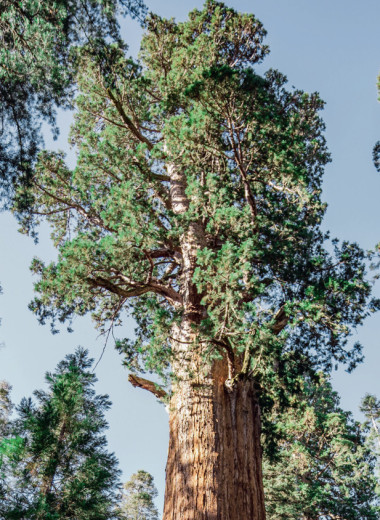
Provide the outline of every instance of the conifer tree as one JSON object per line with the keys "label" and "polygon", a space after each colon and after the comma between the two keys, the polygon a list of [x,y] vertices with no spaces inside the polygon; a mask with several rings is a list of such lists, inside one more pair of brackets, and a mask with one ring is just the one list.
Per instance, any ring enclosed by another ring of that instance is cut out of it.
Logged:
{"label": "conifer tree", "polygon": [[280,438],[275,457],[264,457],[264,485],[268,520],[332,520],[338,518],[346,520],[377,520],[380,512],[380,500],[376,492],[377,480],[375,474],[376,459],[367,441],[368,428],[353,420],[351,414],[342,410],[339,406],[339,397],[324,376],[320,374],[316,382],[306,381],[302,384],[302,392],[293,398],[292,406],[287,410],[274,409],[272,419]]}
{"label": "conifer tree", "polygon": [[[240,14],[215,0],[207,0],[202,11],[194,10],[183,24],[151,15],[147,21],[139,62],[134,63],[116,43],[94,54],[85,47],[79,51],[77,110],[70,140],[79,153],[75,169],[66,167],[63,153],[41,153],[30,191],[20,190],[19,195],[33,202],[35,219],[48,219],[59,255],[57,262],[46,265],[36,258],[31,269],[39,276],[36,300],[30,305],[42,323],[48,320],[64,322],[76,314],[91,313],[101,330],[119,322],[125,310],[137,320],[135,340],[121,339],[117,345],[131,371],[131,384],[148,390],[167,403],[170,416],[170,434],[164,519],[201,520],[208,518],[264,520],[265,511],[261,469],[260,428],[270,435],[270,408],[275,401],[284,404],[299,386],[299,375],[330,368],[336,363],[345,363],[350,370],[361,360],[361,346],[348,343],[352,327],[358,327],[378,302],[369,303],[371,287],[365,278],[364,253],[356,244],[334,242],[327,247],[328,236],[319,228],[327,206],[321,200],[322,167],[329,161],[319,111],[324,106],[318,95],[286,88],[286,78],[275,70],[259,76],[256,67],[268,53],[263,26],[253,15]],[[166,389],[140,375],[149,370],[161,376]],[[32,229],[33,222],[25,221],[25,230]]]}
{"label": "conifer tree", "polygon": [[14,425],[12,441],[19,447],[17,457],[7,461],[13,468],[11,476],[11,491],[2,515],[3,519],[54,520],[72,519],[81,520],[96,520],[117,518],[118,481],[119,473],[115,456],[106,451],[106,440],[103,433],[107,425],[103,413],[111,406],[107,396],[95,394],[93,387],[97,377],[89,370],[93,361],[88,359],[87,352],[81,348],[58,364],[55,373],[47,373],[48,391],[35,391],[36,404],[30,399],[23,399],[18,409],[19,417]]}
{"label": "conifer tree", "polygon": [[378,494],[380,497],[380,402],[377,397],[371,394],[366,394],[362,401],[360,410],[364,413],[367,420],[367,425],[370,429],[370,433],[368,437],[368,443],[373,453],[377,460]]}
{"label": "conifer tree", "polygon": [[370,394],[366,394],[362,401],[360,410],[363,412],[370,423],[373,430],[376,436],[379,440],[380,445],[380,429],[379,425],[380,413],[380,402],[375,396]]}
{"label": "conifer tree", "polygon": [[140,470],[135,474],[133,474],[128,482],[124,484],[123,489],[121,505],[121,518],[124,520],[158,520],[158,512],[156,507],[154,501],[158,493],[154,483],[152,475],[145,471]]}
{"label": "conifer tree", "polygon": [[[379,173],[380,171],[380,141],[378,141],[375,145],[373,149],[373,159],[375,167]],[[380,76],[379,74],[377,81],[378,100],[380,101]]]}
{"label": "conifer tree", "polygon": [[13,404],[10,397],[11,387],[6,381],[1,381],[0,384],[0,518],[4,518],[4,514],[8,507],[11,499],[10,498],[14,482],[12,476],[19,459],[19,455],[22,450],[22,443],[21,439],[11,436],[11,421],[10,417],[13,408]]}

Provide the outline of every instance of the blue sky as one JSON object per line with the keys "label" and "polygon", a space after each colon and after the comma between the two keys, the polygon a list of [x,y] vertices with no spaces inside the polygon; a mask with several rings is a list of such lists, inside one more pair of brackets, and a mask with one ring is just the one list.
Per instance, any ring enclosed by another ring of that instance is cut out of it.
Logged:
{"label": "blue sky", "polygon": [[[320,0],[316,3],[309,0],[234,0],[227,4],[241,11],[252,12],[262,21],[268,32],[267,40],[272,52],[263,64],[263,69],[276,68],[287,75],[290,84],[309,92],[318,91],[326,102],[323,117],[326,123],[326,135],[332,159],[326,170],[323,191],[324,200],[329,204],[324,227],[331,230],[332,236],[359,242],[365,248],[373,248],[380,240],[380,176],[373,167],[371,157],[373,144],[380,138],[380,107],[377,101],[376,79],[380,69],[380,2],[376,0]],[[56,257],[50,242],[48,229],[42,228],[39,245],[17,232],[17,225],[11,215],[3,213],[0,217],[0,278],[3,289],[0,304],[2,323],[0,330],[0,379],[7,379],[13,386],[13,398],[15,402],[43,385],[44,371],[54,369],[57,362],[79,345],[89,348],[93,357],[99,358],[104,345],[104,338],[98,338],[90,319],[76,319],[73,333],[51,334],[48,326],[40,326],[27,307],[33,296],[33,280],[29,270],[31,259],[36,255],[46,260]],[[139,468],[153,473],[160,495],[158,503],[162,507],[164,488],[164,473],[167,450],[167,415],[163,407],[148,393],[131,387],[127,381],[127,373],[123,368],[110,340],[97,370],[99,392],[110,394],[113,406],[108,415],[110,428],[108,436],[110,447],[118,456],[125,480]],[[335,386],[342,396],[342,406],[357,413],[359,402],[366,391],[380,395],[380,313],[368,319],[364,327],[355,332],[353,340],[364,343],[366,359],[364,363],[350,376],[341,369],[333,375]],[[203,6],[201,1],[148,0],[148,7],[162,16],[184,19],[188,11]],[[137,54],[141,32],[136,23],[126,20],[122,25],[122,31],[132,54]],[[66,138],[71,116],[64,112],[59,119],[62,129],[60,138],[54,143],[46,132],[46,146],[67,150]],[[132,334],[134,324],[128,321],[118,333],[120,337]]]}

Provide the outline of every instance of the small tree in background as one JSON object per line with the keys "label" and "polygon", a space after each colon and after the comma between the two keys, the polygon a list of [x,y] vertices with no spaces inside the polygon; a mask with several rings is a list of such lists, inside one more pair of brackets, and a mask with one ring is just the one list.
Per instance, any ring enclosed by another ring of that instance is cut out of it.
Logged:
{"label": "small tree in background", "polygon": [[152,475],[145,471],[139,470],[137,473],[132,475],[130,480],[123,486],[122,502],[121,503],[122,519],[129,520],[158,520],[158,512],[156,507],[154,501],[158,493],[154,483]]}
{"label": "small tree in background", "polygon": [[301,393],[293,399],[292,407],[286,411],[274,410],[273,417],[280,439],[277,455],[272,462],[269,457],[264,457],[264,484],[268,520],[312,520],[340,518],[346,520],[375,520],[379,517],[380,503],[376,490],[377,481],[374,472],[376,460],[369,446],[362,426],[354,420],[349,412],[344,412],[339,406],[339,397],[324,376],[320,375],[319,381],[313,383],[309,381],[303,383]]}
{"label": "small tree in background", "polygon": [[370,423],[374,434],[378,441],[379,446],[380,444],[380,427],[379,423],[380,417],[380,401],[375,396],[370,394],[366,394],[362,401],[360,410],[364,413],[367,419]]}
{"label": "small tree in background", "polygon": [[[373,149],[373,158],[374,164],[378,172],[380,172],[380,141],[378,141],[375,145]],[[377,81],[378,101],[380,101],[380,74],[377,79]]]}
{"label": "small tree in background", "polygon": [[103,415],[110,405],[107,395],[96,395],[93,387],[97,377],[89,370],[93,361],[88,359],[87,351],[80,348],[58,365],[55,373],[47,373],[46,378],[49,391],[35,391],[36,405],[29,399],[23,399],[18,409],[19,417],[14,426],[14,439],[22,441],[17,463],[13,465],[12,479],[13,489],[11,497],[2,518],[8,519],[51,520],[75,519],[80,520],[106,520],[117,518],[116,507],[118,496],[118,483],[119,473],[115,456],[106,451],[106,440],[102,432],[108,427]]}

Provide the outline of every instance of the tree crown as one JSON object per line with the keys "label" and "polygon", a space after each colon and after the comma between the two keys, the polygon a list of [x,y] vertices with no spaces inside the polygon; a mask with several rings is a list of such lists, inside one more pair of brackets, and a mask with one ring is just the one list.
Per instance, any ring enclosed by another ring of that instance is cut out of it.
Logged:
{"label": "tree crown", "polygon": [[[42,322],[52,318],[62,321],[90,312],[102,329],[119,322],[125,309],[137,320],[136,340],[121,340],[118,345],[129,368],[167,374],[176,355],[172,347],[172,326],[187,317],[198,332],[192,352],[201,353],[206,365],[223,358],[230,367],[229,377],[254,377],[261,388],[270,388],[279,394],[296,383],[298,372],[332,367],[337,362],[347,363],[350,370],[361,358],[360,344],[347,349],[351,328],[360,325],[369,312],[370,285],[365,279],[364,253],[356,244],[334,241],[327,246],[328,235],[319,228],[327,206],[321,201],[321,184],[324,165],[329,161],[319,111],[324,106],[318,95],[286,89],[286,78],[275,70],[260,76],[254,69],[267,53],[262,25],[253,15],[243,15],[214,0],[208,0],[202,11],[192,11],[187,22],[179,23],[153,15],[148,18],[139,62],[133,62],[116,43],[104,48],[95,60],[87,48],[81,49],[77,80],[80,89],[71,139],[79,154],[76,166],[72,171],[65,165],[63,153],[42,152],[27,196],[33,201],[35,219],[46,218],[53,228],[52,237],[59,251],[58,261],[47,266],[36,258],[31,269],[41,276],[35,287],[40,296],[30,306]],[[197,250],[196,265],[186,265],[186,254],[193,246]]]}

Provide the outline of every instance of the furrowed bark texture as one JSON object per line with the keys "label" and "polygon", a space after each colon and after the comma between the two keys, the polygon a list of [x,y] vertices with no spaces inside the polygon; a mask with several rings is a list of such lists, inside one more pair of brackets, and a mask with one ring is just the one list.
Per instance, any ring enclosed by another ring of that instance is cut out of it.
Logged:
{"label": "furrowed bark texture", "polygon": [[168,458],[166,470],[166,486],[164,520],[265,520],[265,515],[261,463],[260,430],[260,416],[259,407],[255,399],[253,383],[248,381],[238,381],[232,391],[227,390],[218,370],[214,370],[212,376],[204,380],[203,385],[199,383],[182,384],[172,400],[170,412],[170,436]]}
{"label": "furrowed bark texture", "polygon": [[[168,458],[166,472],[166,488],[163,520],[265,520],[260,441],[260,411],[254,394],[253,381],[237,381],[230,390],[224,384],[228,377],[226,360],[215,362],[212,368],[204,366],[202,359],[202,343],[197,343],[196,327],[204,316],[205,310],[201,305],[202,295],[198,293],[193,278],[198,250],[205,245],[204,229],[200,222],[192,222],[181,238],[182,269],[181,292],[183,300],[183,318],[181,324],[173,329],[172,335],[173,341],[172,346],[175,357],[172,368],[177,379],[173,385],[173,393],[169,407],[170,434]],[[173,165],[169,164],[167,169],[171,180],[171,200],[173,211],[178,214],[186,212],[189,206],[186,190],[186,177]]]}

